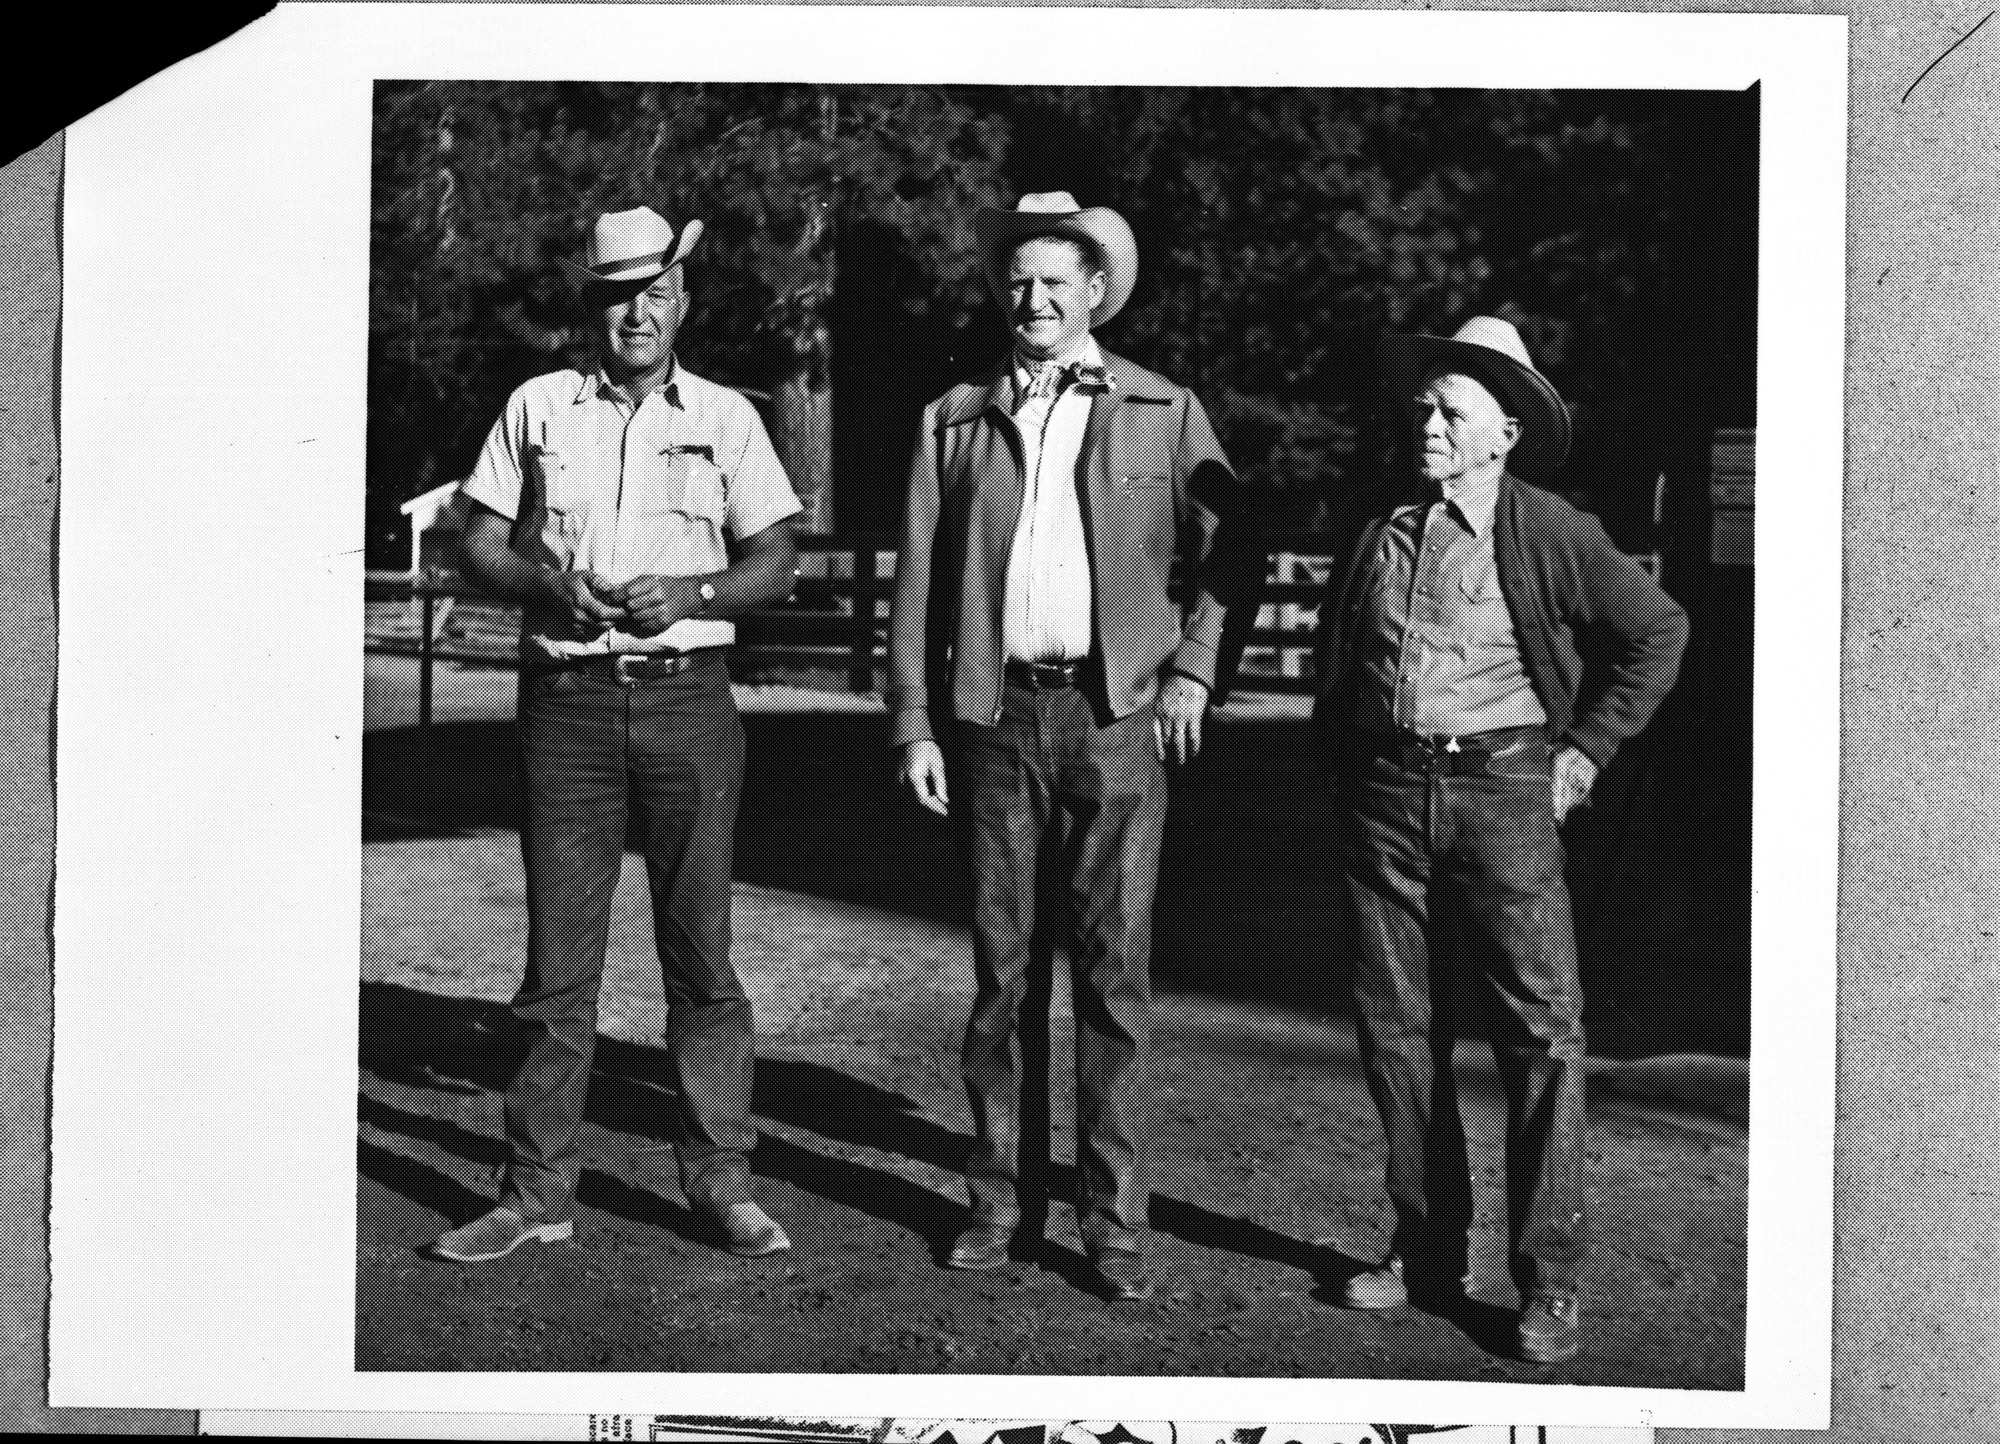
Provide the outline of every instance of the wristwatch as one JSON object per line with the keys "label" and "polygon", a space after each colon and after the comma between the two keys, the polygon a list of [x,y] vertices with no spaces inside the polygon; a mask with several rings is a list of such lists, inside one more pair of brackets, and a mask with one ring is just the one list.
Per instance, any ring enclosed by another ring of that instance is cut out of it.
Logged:
{"label": "wristwatch", "polygon": [[700,603],[696,611],[696,615],[702,615],[706,613],[716,597],[715,589],[711,583],[705,580],[699,584],[698,592]]}

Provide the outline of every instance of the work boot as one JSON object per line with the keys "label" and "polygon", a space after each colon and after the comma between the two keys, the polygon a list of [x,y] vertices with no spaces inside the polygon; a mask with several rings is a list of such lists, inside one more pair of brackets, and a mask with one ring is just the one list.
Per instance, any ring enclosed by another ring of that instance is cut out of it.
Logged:
{"label": "work boot", "polygon": [[1572,1295],[1538,1293],[1531,1295],[1519,1318],[1516,1331],[1517,1349],[1522,1359],[1539,1364],[1553,1364],[1573,1358],[1580,1352],[1580,1326],[1578,1300]]}
{"label": "work boot", "polygon": [[457,1262],[482,1262],[504,1257],[528,1242],[567,1240],[573,1236],[573,1223],[568,1220],[550,1223],[530,1223],[514,1210],[506,1207],[497,1207],[476,1220],[442,1235],[433,1246],[433,1253],[438,1257]]}

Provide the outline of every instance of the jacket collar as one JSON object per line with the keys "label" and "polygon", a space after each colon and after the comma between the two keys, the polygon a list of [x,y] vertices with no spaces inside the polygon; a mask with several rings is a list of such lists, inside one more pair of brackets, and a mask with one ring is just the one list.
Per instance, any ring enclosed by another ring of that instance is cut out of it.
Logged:
{"label": "jacket collar", "polygon": [[[1011,413],[1014,355],[1011,349],[966,387],[942,417],[946,425],[956,424],[993,409]],[[1157,401],[1169,401],[1172,397],[1160,387],[1158,378],[1127,360],[1100,348],[1103,365],[1114,384],[1109,395],[1103,399],[1113,404],[1137,397]]]}

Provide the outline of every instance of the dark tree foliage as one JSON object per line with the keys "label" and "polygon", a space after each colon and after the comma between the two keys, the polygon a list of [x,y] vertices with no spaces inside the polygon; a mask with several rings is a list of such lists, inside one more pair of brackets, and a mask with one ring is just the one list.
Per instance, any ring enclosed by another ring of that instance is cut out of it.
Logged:
{"label": "dark tree foliage", "polygon": [[918,406],[1002,352],[1005,329],[980,277],[970,224],[977,207],[1052,188],[1122,211],[1139,237],[1140,287],[1103,337],[1109,346],[1198,390],[1273,526],[1313,526],[1344,490],[1378,473],[1394,443],[1381,422],[1373,353],[1384,330],[1450,331],[1476,312],[1511,318],[1578,414],[1579,488],[1635,489],[1657,460],[1663,349],[1695,287],[1671,288],[1673,211],[1702,193],[1677,125],[1702,99],[1512,91],[383,83],[377,92],[370,348],[370,549],[386,557],[399,501],[463,473],[508,391],[529,375],[590,356],[557,255],[575,256],[594,213],[643,203],[708,227],[689,274],[696,304],[681,350],[702,373],[766,395],[780,456],[825,526],[836,468],[843,526],[891,527]]}
{"label": "dark tree foliage", "polygon": [[869,244],[895,255],[905,310],[960,318],[981,296],[970,226],[978,206],[998,202],[1005,126],[926,88],[431,82],[381,85],[377,90],[370,342],[370,548],[394,533],[396,503],[464,472],[509,390],[531,376],[563,364],[590,365],[590,342],[555,258],[576,257],[595,214],[648,203],[677,223],[699,216],[706,228],[688,272],[696,303],[681,348],[706,375],[769,396],[775,442],[800,493],[830,508],[831,306],[842,245]]}
{"label": "dark tree foliage", "polygon": [[1081,169],[1133,222],[1142,253],[1139,295],[1107,335],[1112,344],[1198,390],[1208,404],[1233,458],[1279,524],[1312,525],[1343,488],[1378,472],[1392,439],[1382,435],[1375,368],[1376,340],[1389,330],[1449,333],[1474,313],[1515,321],[1538,365],[1557,378],[1585,427],[1629,394],[1634,358],[1631,336],[1665,233],[1657,138],[1643,122],[1617,121],[1543,91],[1046,89],[1019,97],[1017,130],[1042,136],[1037,155],[1015,154],[1013,166],[1041,175]]}

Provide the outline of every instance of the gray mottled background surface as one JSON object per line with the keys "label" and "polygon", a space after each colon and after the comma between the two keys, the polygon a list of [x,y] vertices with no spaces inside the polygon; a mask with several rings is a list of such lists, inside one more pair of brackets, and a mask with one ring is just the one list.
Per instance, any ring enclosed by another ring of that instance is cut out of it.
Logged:
{"label": "gray mottled background surface", "polygon": [[[1986,13],[1986,7],[1904,3],[1671,6],[1625,0],[1584,9],[1794,10],[1851,15],[1847,465],[1839,1136],[1833,1437],[1842,1441],[2000,1439],[2000,1314],[1994,1299],[1996,1112],[1990,1106],[2000,999],[2000,920],[1991,879],[2000,801],[1991,780],[2000,761],[1993,726],[1995,620],[2000,620],[2000,478],[1996,478],[1995,170],[2000,164],[2000,19],[1971,37],[1905,96],[1913,81]],[[0,602],[10,620],[0,667],[7,802],[0,825],[0,1079],[9,1126],[0,1130],[0,1227],[13,1268],[0,1277],[0,1423],[25,1430],[191,1432],[190,1414],[45,1410],[46,1201],[53,803],[50,734],[56,628],[51,572],[56,477],[54,424],[60,138],[0,170]],[[1743,1432],[1663,1432],[1667,1442],[1783,1437]]]}

